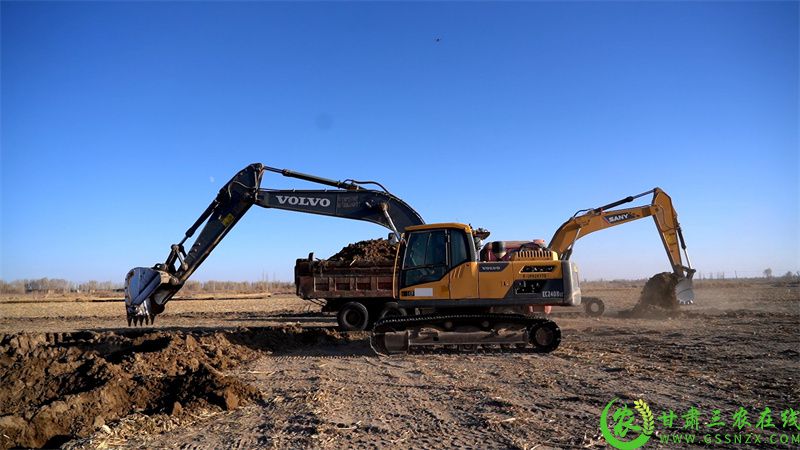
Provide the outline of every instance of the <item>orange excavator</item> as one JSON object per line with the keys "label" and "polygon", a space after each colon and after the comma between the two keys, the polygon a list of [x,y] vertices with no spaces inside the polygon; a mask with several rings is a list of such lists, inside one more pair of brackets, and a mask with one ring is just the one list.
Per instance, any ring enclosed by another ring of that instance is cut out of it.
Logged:
{"label": "orange excavator", "polygon": [[[579,210],[558,228],[547,245],[544,240],[524,241],[495,241],[487,243],[480,255],[486,261],[509,260],[516,251],[524,250],[546,248],[557,253],[561,260],[570,260],[576,240],[591,233],[647,217],[653,217],[658,232],[667,255],[676,280],[675,295],[679,304],[692,304],[694,300],[692,281],[695,270],[691,266],[677,213],[673,206],[671,198],[661,189],[657,187],[645,192],[596,208]],[[602,300],[591,297],[584,297],[582,302],[588,314],[594,316],[600,316],[604,308]],[[621,209],[612,209],[632,201],[653,193],[650,204]]]}

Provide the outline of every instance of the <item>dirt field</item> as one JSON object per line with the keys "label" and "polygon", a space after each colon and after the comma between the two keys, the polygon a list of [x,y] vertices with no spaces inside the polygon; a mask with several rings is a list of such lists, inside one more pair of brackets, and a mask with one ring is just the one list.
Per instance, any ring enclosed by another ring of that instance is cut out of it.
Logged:
{"label": "dirt field", "polygon": [[[341,334],[333,330],[334,318],[321,316],[316,306],[290,296],[220,300],[172,301],[152,328],[127,329],[121,302],[0,302],[0,449],[16,446],[63,446],[67,448],[287,448],[605,448],[598,424],[601,409],[615,396],[627,401],[644,397],[656,414],[668,408],[681,413],[693,405],[703,411],[748,408],[754,416],[767,405],[773,410],[800,409],[800,294],[796,284],[755,282],[697,282],[697,303],[676,313],[633,319],[617,315],[635,304],[642,283],[584,284],[584,294],[603,298],[607,307],[605,317],[588,319],[580,310],[558,309],[553,315],[563,332],[562,345],[548,355],[415,355],[387,358],[373,356],[364,333]],[[647,448],[660,447],[655,438]]]}

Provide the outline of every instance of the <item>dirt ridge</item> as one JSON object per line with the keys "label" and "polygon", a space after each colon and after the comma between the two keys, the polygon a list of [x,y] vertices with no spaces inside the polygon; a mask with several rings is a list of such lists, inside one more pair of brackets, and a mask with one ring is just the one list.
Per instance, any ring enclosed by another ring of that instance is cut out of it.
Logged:
{"label": "dirt ridge", "polygon": [[5,435],[0,442],[0,449],[15,447],[55,447],[77,437],[87,436],[106,424],[134,413],[155,414],[163,413],[179,415],[196,408],[212,408],[230,410],[259,399],[258,390],[225,372],[240,364],[276,350],[317,344],[322,341],[339,339],[334,331],[285,327],[254,331],[250,330],[218,331],[184,330],[175,331],[141,330],[121,332],[29,333],[0,335],[0,407],[0,432]]}

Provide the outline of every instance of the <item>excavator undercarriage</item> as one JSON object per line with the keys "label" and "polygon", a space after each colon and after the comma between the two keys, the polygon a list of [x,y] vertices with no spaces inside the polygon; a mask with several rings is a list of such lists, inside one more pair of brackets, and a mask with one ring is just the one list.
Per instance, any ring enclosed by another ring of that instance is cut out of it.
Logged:
{"label": "excavator undercarriage", "polygon": [[388,355],[422,352],[460,352],[493,351],[524,353],[549,353],[557,348],[561,340],[561,332],[556,323],[546,318],[516,314],[457,314],[440,313],[405,317],[390,317],[379,320],[374,326],[370,340],[373,349],[377,354]]}

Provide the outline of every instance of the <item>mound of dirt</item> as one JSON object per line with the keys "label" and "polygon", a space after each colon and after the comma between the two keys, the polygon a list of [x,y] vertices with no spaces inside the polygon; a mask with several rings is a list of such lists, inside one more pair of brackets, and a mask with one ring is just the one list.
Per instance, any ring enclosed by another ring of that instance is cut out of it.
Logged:
{"label": "mound of dirt", "polygon": [[678,309],[679,305],[675,292],[679,279],[674,273],[664,272],[655,275],[648,280],[642,290],[639,303],[643,305],[651,305],[669,310],[673,310]]}
{"label": "mound of dirt", "polygon": [[347,245],[338,252],[330,257],[329,260],[333,260],[347,262],[363,262],[379,264],[383,264],[394,261],[397,248],[386,239],[373,239],[358,242]]}
{"label": "mound of dirt", "polygon": [[619,312],[619,317],[644,318],[660,318],[669,317],[675,314],[679,307],[679,303],[675,293],[675,288],[679,282],[678,278],[674,273],[665,272],[654,275],[646,282],[643,288],[638,302],[632,309]]}
{"label": "mound of dirt", "polygon": [[230,410],[259,398],[258,390],[234,377],[227,376],[223,372],[273,349],[310,345],[334,338],[309,331],[291,328],[227,331],[178,331],[132,330],[125,332],[23,333],[0,336],[0,423],[0,449],[15,447],[57,447],[72,439],[89,435],[106,424],[134,413],[182,415],[196,408]]}

